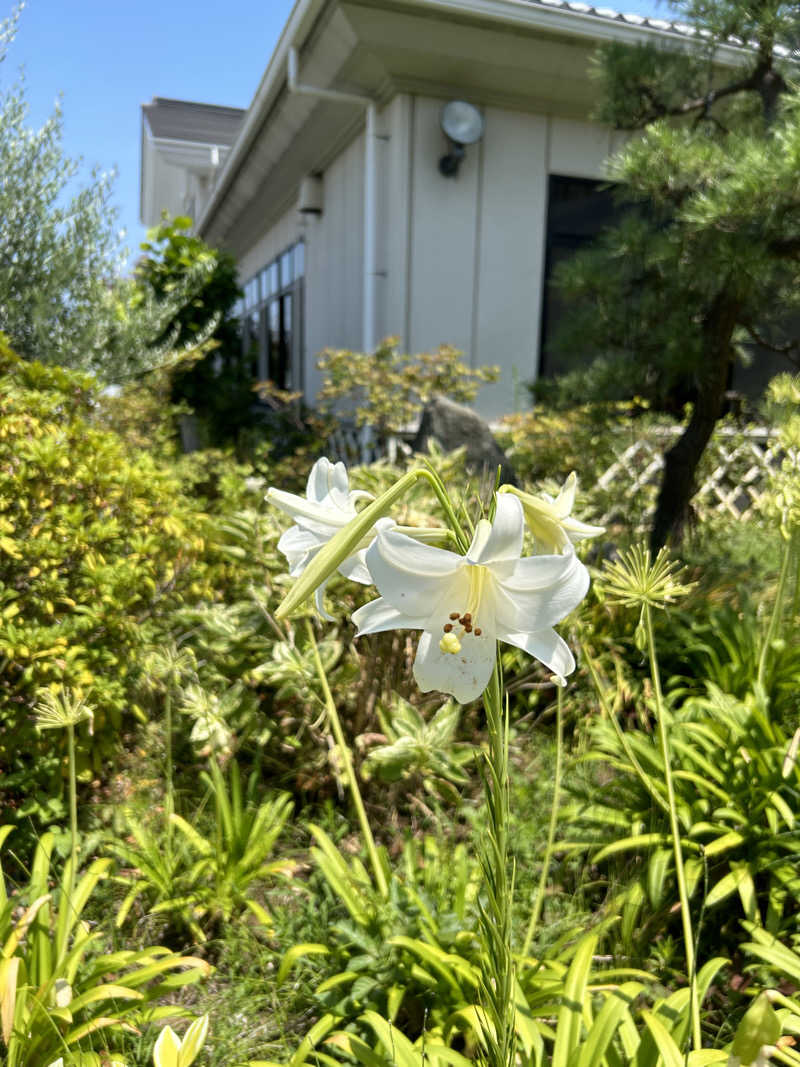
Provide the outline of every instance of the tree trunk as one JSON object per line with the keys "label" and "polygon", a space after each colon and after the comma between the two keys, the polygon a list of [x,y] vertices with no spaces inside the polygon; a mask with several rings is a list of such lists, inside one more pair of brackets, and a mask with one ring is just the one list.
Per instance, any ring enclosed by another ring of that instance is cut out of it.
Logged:
{"label": "tree trunk", "polygon": [[650,539],[651,550],[655,553],[669,541],[679,542],[688,518],[691,498],[696,490],[695,477],[698,466],[718,420],[722,416],[729,372],[733,359],[732,335],[736,324],[739,302],[724,290],[714,299],[703,325],[705,363],[698,376],[696,397],[690,419],[683,434],[665,456],[665,464]]}

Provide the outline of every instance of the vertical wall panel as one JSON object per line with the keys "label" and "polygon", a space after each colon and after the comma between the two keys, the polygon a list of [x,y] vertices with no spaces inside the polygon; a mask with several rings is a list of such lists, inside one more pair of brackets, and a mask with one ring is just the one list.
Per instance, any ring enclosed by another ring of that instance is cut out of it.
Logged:
{"label": "vertical wall panel", "polygon": [[406,321],[408,292],[409,230],[411,159],[411,126],[412,100],[409,95],[397,95],[381,115],[379,127],[389,139],[379,143],[378,154],[380,185],[377,268],[379,273],[376,283],[377,313],[377,332],[379,339],[391,334],[400,338],[401,348],[407,348]]}
{"label": "vertical wall panel", "polygon": [[538,355],[547,201],[547,123],[545,117],[491,108],[485,110],[486,125],[483,146],[483,174],[479,224],[479,245],[476,318],[472,365],[499,364],[502,376],[495,385],[482,387],[475,405],[488,418],[529,406],[530,398],[525,385],[535,377]]}
{"label": "vertical wall panel", "polygon": [[611,128],[588,122],[553,117],[551,121],[550,150],[550,173],[561,175],[591,179],[602,179],[605,175],[605,163],[611,148]]}
{"label": "vertical wall panel", "polygon": [[440,101],[417,97],[415,101],[412,132],[413,148],[410,285],[408,313],[410,327],[409,346],[412,351],[431,349],[442,343],[451,343],[464,350],[468,360],[471,336],[476,234],[475,220],[478,186],[479,146],[470,146],[456,178],[443,178],[438,171],[438,161],[448,148],[439,124]]}
{"label": "vertical wall panel", "polygon": [[323,176],[323,211],[320,217],[310,221],[306,231],[306,395],[312,401],[322,382],[315,363],[318,353],[326,347],[360,348],[363,275],[363,216],[364,142],[362,133],[351,142],[328,167]]}

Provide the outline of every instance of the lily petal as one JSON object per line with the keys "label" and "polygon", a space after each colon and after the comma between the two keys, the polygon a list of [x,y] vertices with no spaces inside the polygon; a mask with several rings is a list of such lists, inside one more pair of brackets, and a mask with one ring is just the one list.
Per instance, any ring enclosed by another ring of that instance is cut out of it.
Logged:
{"label": "lily petal", "polygon": [[491,524],[486,520],[479,521],[476,527],[472,542],[465,557],[473,564],[490,565],[510,560],[519,561],[523,543],[524,523],[521,503],[516,497],[504,494],[497,497],[495,520]]}
{"label": "lily petal", "polygon": [[346,469],[343,463],[339,462],[333,465],[325,456],[315,462],[309,473],[306,490],[306,496],[309,501],[321,503],[329,496],[334,488],[342,490],[346,497],[348,486],[348,478]]}
{"label": "lily petal", "polygon": [[545,590],[562,581],[583,566],[573,551],[563,554],[553,554],[525,557],[518,560],[511,575],[502,581],[521,590]]}
{"label": "lily petal", "polygon": [[436,690],[452,694],[459,703],[467,703],[480,697],[488,684],[495,661],[496,645],[494,635],[484,632],[479,638],[472,634],[463,639],[458,653],[443,652],[439,646],[441,634],[427,631],[420,638],[413,669],[414,677],[422,692]]}
{"label": "lily petal", "polygon": [[350,513],[323,503],[307,500],[295,494],[271,487],[266,494],[266,499],[286,513],[300,525],[329,539],[355,515],[355,509]]}
{"label": "lily petal", "polygon": [[390,605],[382,596],[357,609],[351,617],[357,628],[356,636],[387,631],[393,629],[423,629],[426,619],[407,616]]}
{"label": "lily petal", "polygon": [[552,626],[571,612],[585,596],[589,586],[589,575],[586,568],[573,556],[574,565],[552,585],[532,589],[515,583],[513,578],[503,582],[497,582],[494,589],[496,621],[498,629],[503,628],[511,632],[532,632]]}
{"label": "lily petal", "polygon": [[572,541],[598,536],[605,532],[605,527],[588,524],[576,519],[570,517],[563,520],[563,527]]}
{"label": "lily petal", "polygon": [[460,570],[467,565],[464,558],[450,551],[421,543],[392,529],[382,529],[367,551],[366,562],[373,580],[383,597],[405,616],[428,618],[434,604],[441,600]]}
{"label": "lily petal", "polygon": [[362,584],[369,585],[373,584],[373,580],[369,570],[366,564],[366,550],[362,549],[352,556],[344,560],[338,568],[339,573],[351,580]]}
{"label": "lily petal", "polygon": [[324,595],[327,584],[327,579],[315,590],[315,604],[320,615],[325,621],[331,622],[335,621],[335,617],[328,613],[324,605]]}
{"label": "lily petal", "polygon": [[564,520],[569,516],[574,506],[577,486],[577,476],[573,470],[567,478],[558,495],[552,503],[555,513],[559,519]]}
{"label": "lily petal", "polygon": [[306,566],[312,553],[320,547],[319,537],[313,533],[298,526],[294,526],[284,532],[277,543],[277,549],[286,556],[289,563],[289,574],[293,577],[298,576]]}
{"label": "lily petal", "polygon": [[541,662],[557,677],[563,679],[575,670],[575,661],[571,651],[562,638],[551,627],[531,632],[513,632],[498,627],[498,638],[523,650]]}

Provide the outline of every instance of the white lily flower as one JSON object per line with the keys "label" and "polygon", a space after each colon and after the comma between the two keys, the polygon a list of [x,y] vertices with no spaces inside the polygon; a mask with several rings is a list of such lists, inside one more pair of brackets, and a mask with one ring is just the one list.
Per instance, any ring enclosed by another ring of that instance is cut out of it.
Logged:
{"label": "white lily flower", "polygon": [[479,520],[466,556],[418,542],[387,525],[379,528],[376,539],[366,553],[367,565],[381,596],[352,614],[360,635],[394,629],[422,629],[414,665],[414,677],[423,692],[436,690],[452,694],[462,704],[479,697],[487,686],[495,661],[496,639],[517,646],[544,663],[561,681],[575,669],[574,659],[568,647],[551,627],[576,607],[588,590],[589,574],[574,553],[521,557],[524,527],[522,505],[513,495],[498,495],[495,521]]}
{"label": "white lily flower", "polygon": [[545,493],[538,495],[523,492],[512,487],[504,487],[500,492],[513,494],[521,501],[526,522],[534,537],[536,550],[543,553],[560,553],[571,550],[571,546],[583,539],[600,535],[604,532],[604,527],[584,523],[571,516],[575,501],[577,482],[576,473],[572,472],[555,498]]}
{"label": "white lily flower", "polygon": [[[309,475],[305,498],[276,488],[269,488],[265,498],[294,519],[296,523],[280,537],[277,548],[287,557],[292,578],[300,575],[319,550],[357,515],[356,502],[362,499],[374,500],[371,494],[358,490],[350,491],[347,470],[342,462],[332,463],[326,458],[321,458],[314,464]],[[375,537],[372,529],[362,540],[354,553],[346,558],[338,567],[339,574],[363,584],[371,584],[372,579],[365,562],[365,551]],[[329,621],[333,618],[325,611],[323,601],[325,582],[316,591],[316,605],[321,615]]]}

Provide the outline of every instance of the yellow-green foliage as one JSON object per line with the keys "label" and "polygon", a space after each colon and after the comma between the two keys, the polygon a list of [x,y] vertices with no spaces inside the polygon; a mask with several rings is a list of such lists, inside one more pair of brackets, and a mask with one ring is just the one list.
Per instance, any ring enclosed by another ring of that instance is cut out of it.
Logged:
{"label": "yellow-green foliage", "polygon": [[400,430],[417,417],[422,406],[438,393],[456,401],[472,401],[482,383],[497,381],[499,369],[493,365],[474,369],[461,361],[461,352],[448,345],[441,345],[437,351],[410,355],[398,352],[398,338],[389,337],[383,340],[373,353],[357,353],[346,350],[327,349],[321,354],[318,364],[323,373],[323,387],[318,397],[318,403],[323,411],[347,409],[348,404],[358,426],[369,426],[381,436]]}
{"label": "yellow-green foliage", "polygon": [[[145,452],[130,449],[114,433],[93,423],[96,396],[94,380],[79,374],[20,360],[2,343],[0,351],[0,756],[4,807],[15,808],[21,792],[26,794],[25,808],[53,818],[61,813],[58,800],[42,813],[46,792],[61,793],[56,780],[61,759],[52,736],[38,739],[30,720],[38,688],[64,684],[90,696],[96,711],[91,753],[94,764],[111,752],[132,700],[142,649],[160,635],[170,613],[188,599],[198,600],[209,592],[192,567],[203,549],[203,515],[181,495],[176,477]],[[87,768],[89,752],[84,735],[83,769]]]}

